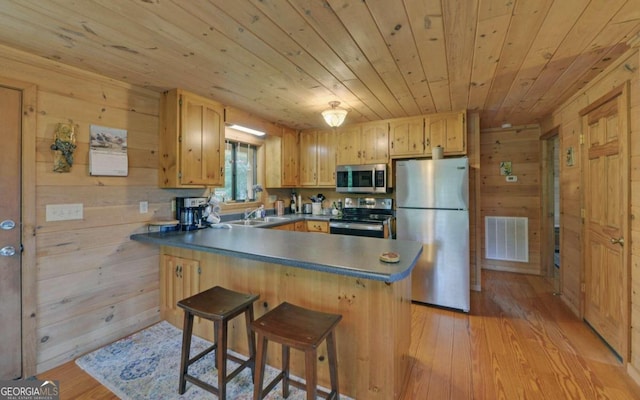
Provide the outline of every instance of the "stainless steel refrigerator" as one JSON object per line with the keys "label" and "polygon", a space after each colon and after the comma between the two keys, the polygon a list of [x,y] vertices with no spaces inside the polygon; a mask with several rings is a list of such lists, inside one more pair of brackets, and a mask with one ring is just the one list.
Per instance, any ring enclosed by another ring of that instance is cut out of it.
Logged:
{"label": "stainless steel refrigerator", "polygon": [[468,161],[467,157],[432,160],[405,160],[396,162],[396,230],[398,239],[414,240],[423,243],[423,253],[412,274],[412,299],[417,302],[457,309],[468,312],[470,308],[469,258]]}

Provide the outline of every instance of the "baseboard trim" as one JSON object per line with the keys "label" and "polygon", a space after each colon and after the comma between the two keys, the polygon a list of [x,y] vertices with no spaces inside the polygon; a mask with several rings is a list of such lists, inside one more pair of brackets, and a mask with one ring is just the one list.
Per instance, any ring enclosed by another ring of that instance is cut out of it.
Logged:
{"label": "baseboard trim", "polygon": [[640,385],[640,370],[639,370],[632,365],[633,364],[628,363],[627,366],[627,371],[630,377],[639,385]]}

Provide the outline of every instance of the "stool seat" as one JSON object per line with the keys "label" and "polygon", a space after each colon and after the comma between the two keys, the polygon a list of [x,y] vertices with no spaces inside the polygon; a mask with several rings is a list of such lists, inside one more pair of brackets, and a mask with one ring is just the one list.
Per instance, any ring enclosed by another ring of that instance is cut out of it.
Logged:
{"label": "stool seat", "polygon": [[[326,339],[331,385],[331,392],[327,395],[328,399],[339,399],[336,350],[334,335],[334,329],[341,319],[341,315],[321,312],[307,309],[285,302],[251,323],[251,328],[258,334],[255,376],[254,383],[254,400],[259,400],[263,398],[282,380],[283,384],[283,397],[289,397],[289,384],[301,387],[307,391],[307,399],[315,399],[317,388],[317,348]],[[268,340],[282,344],[282,371],[263,389],[263,378],[266,361],[266,353]],[[294,381],[289,381],[289,348],[294,348],[305,352],[305,365],[306,385],[303,386]]]}
{"label": "stool seat", "polygon": [[217,286],[182,300],[178,301],[177,305],[193,315],[210,320],[215,320],[230,319],[244,312],[248,305],[252,304],[261,296],[236,292],[219,286]]}
{"label": "stool seat", "polygon": [[[258,299],[259,295],[241,293],[217,286],[177,302],[177,305],[185,311],[184,322],[180,377],[179,384],[179,394],[185,394],[187,381],[215,394],[220,399],[226,399],[226,384],[248,366],[253,372],[255,365],[255,335],[251,329],[250,325],[254,318],[253,303]],[[245,319],[249,352],[248,359],[244,360],[227,353],[227,340],[228,322],[243,313],[245,314]],[[214,344],[193,357],[189,359],[194,316],[213,321],[214,327]],[[188,370],[189,366],[208,354],[215,350],[215,366],[218,371],[218,384],[217,388],[189,374]],[[226,362],[228,358],[241,364],[227,376]]]}

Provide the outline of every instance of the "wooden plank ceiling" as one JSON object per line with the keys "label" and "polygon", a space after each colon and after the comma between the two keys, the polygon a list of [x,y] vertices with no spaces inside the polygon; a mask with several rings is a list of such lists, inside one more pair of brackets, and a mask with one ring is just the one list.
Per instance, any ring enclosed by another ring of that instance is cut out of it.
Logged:
{"label": "wooden plank ceiling", "polygon": [[481,112],[482,127],[536,123],[621,55],[640,34],[640,0],[366,0],[94,0],[1,0],[0,5],[0,43],[18,49],[127,82],[161,91],[176,87],[187,89],[284,125],[301,129],[324,126],[319,113],[334,99],[349,110],[348,123],[464,109]]}

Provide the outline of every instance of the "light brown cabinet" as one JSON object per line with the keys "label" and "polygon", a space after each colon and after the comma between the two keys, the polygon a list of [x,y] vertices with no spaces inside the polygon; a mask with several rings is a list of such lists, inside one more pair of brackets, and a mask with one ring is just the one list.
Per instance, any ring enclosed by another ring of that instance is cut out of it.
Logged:
{"label": "light brown cabinet", "polygon": [[307,231],[306,226],[306,221],[303,220],[301,221],[292,222],[290,223],[276,226],[270,229],[279,230],[285,230],[290,231],[305,232]]}
{"label": "light brown cabinet", "polygon": [[215,101],[178,89],[165,92],[161,97],[159,147],[160,159],[159,186],[166,188],[181,188],[215,186],[224,186],[224,107]]}
{"label": "light brown cabinet", "polygon": [[389,136],[390,134],[390,157],[401,156],[415,156],[424,154],[425,148],[425,119],[422,115],[418,117],[395,119],[390,121]]}
{"label": "light brown cabinet", "polygon": [[309,232],[325,233],[329,233],[329,222],[327,221],[307,220],[306,223],[306,231]]}
{"label": "light brown cabinet", "polygon": [[459,112],[443,113],[429,115],[426,119],[426,125],[425,134],[429,137],[425,151],[426,154],[431,154],[432,147],[441,146],[445,155],[466,154],[466,111]]}
{"label": "light brown cabinet", "polygon": [[[183,310],[177,307],[176,303],[185,298],[198,293],[201,291],[200,284],[201,270],[199,261],[168,255],[161,255],[160,291],[161,297],[161,318],[166,320],[177,326],[181,326],[184,317]],[[200,318],[196,318],[194,324],[200,324]]]}
{"label": "light brown cabinet", "polygon": [[273,135],[269,135],[265,141],[266,157],[265,186],[271,188],[294,187],[299,186],[299,138],[298,134],[295,130],[283,127],[281,136]]}
{"label": "light brown cabinet", "polygon": [[336,147],[336,135],[334,130],[322,130],[320,131],[305,131],[300,133],[300,185],[310,187],[335,187]]}
{"label": "light brown cabinet", "polygon": [[338,130],[338,138],[337,165],[360,164],[370,164],[387,163],[389,160],[389,125],[387,121],[374,122],[347,126]]}
{"label": "light brown cabinet", "polygon": [[457,155],[466,154],[466,111],[454,112],[434,114],[417,117],[406,118],[390,120],[390,153],[392,158],[431,155],[433,147],[442,146],[444,155]]}

